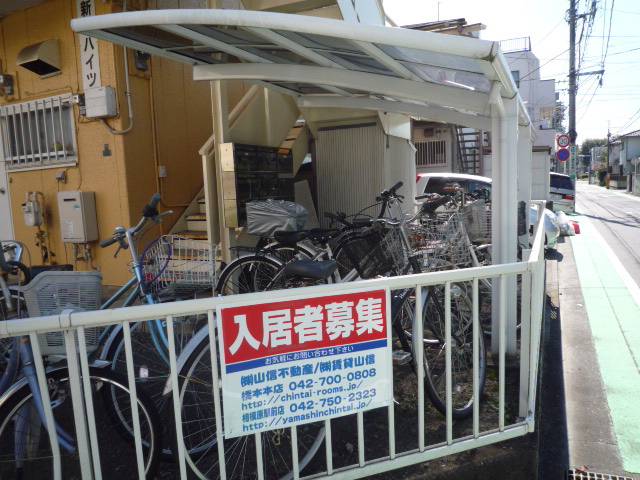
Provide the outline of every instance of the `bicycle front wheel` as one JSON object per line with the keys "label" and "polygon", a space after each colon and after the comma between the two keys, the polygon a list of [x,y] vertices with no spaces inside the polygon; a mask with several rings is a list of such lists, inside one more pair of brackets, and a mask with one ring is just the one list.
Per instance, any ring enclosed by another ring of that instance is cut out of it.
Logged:
{"label": "bicycle front wheel", "polygon": [[[127,379],[106,369],[90,368],[91,398],[86,398],[85,402],[91,402],[94,410],[98,440],[102,478],[117,480],[138,477],[132,418],[128,384]],[[26,384],[10,396],[0,409],[0,478],[15,478],[34,479],[53,478],[53,455],[51,450],[49,436],[35,407],[32,392]],[[151,401],[139,388],[137,402],[143,448],[143,461],[146,479],[155,478],[160,452],[161,438],[160,420]],[[63,369],[47,373],[48,393],[56,425],[66,432],[71,444],[75,445],[74,411],[69,382],[69,370]],[[81,478],[80,460],[76,450],[70,452],[60,445],[62,478]],[[118,398],[117,409],[111,401],[114,396]]]}
{"label": "bicycle front wheel", "polygon": [[[209,338],[205,338],[193,351],[178,374],[181,404],[182,437],[178,440],[177,435],[171,435],[174,442],[184,442],[184,450],[187,463],[194,476],[200,479],[220,479],[220,463],[218,439],[217,435],[219,426],[216,421],[214,402],[214,385],[212,371],[211,358]],[[264,479],[283,480],[292,478],[292,440],[291,427],[261,433]],[[255,435],[226,439],[223,444],[226,475],[228,479],[251,480],[259,478],[256,458]],[[296,427],[299,465],[300,470],[306,467],[321,446],[325,433],[323,421]],[[220,381],[218,381],[217,394],[222,394]],[[175,449],[182,447],[176,443]]]}
{"label": "bicycle front wheel", "polygon": [[[153,402],[160,416],[165,419],[171,407],[171,401],[162,395],[170,371],[167,346],[159,350],[156,345],[159,341],[166,341],[167,336],[166,329],[157,321],[139,322],[131,325],[131,338],[135,379],[137,384],[143,386]],[[206,315],[192,315],[184,317],[176,317],[174,321],[174,339],[177,356],[192,337],[206,322]],[[115,333],[111,345],[104,358],[111,362],[111,370],[123,375],[127,375],[126,356],[123,334],[121,330]],[[168,433],[165,429],[163,454],[164,460],[172,460],[171,446],[168,437]],[[114,397],[113,401],[116,406],[119,399]]]}
{"label": "bicycle front wheel", "polygon": [[285,280],[281,274],[283,263],[274,257],[261,254],[250,254],[236,259],[229,263],[223,270],[220,275],[216,290],[221,295],[230,295],[259,292],[269,290],[275,290],[285,288]]}
{"label": "bicycle front wheel", "polygon": [[[453,284],[451,291],[451,382],[450,389],[452,401],[452,415],[454,419],[463,419],[472,413],[474,401],[473,388],[474,373],[473,362],[473,338],[472,303],[463,288]],[[429,292],[423,308],[424,342],[424,355],[426,370],[425,384],[427,393],[433,404],[442,414],[446,414],[447,398],[446,363],[446,352],[447,344],[445,331],[444,302],[444,289],[440,287],[432,287]],[[478,381],[479,395],[482,393],[486,376],[486,354],[483,331],[479,331],[477,336],[479,355],[479,360],[475,375]]]}

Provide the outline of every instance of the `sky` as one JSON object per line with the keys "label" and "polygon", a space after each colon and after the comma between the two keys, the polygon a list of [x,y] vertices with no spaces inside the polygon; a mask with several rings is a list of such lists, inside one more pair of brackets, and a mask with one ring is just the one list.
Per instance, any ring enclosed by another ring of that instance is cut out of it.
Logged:
{"label": "sky", "polygon": [[[579,49],[575,55],[581,59],[578,72],[584,74],[604,69],[604,75],[578,75],[578,90],[576,100],[576,127],[578,144],[589,138],[605,138],[610,130],[612,137],[640,129],[640,0],[576,0],[578,15],[590,12],[592,3],[597,4],[593,22],[578,21],[576,37]],[[481,23],[487,27],[481,34],[481,39],[497,41],[530,36],[532,52],[539,58],[541,66],[541,79],[555,79],[560,99],[568,108],[569,36],[569,27],[565,17],[570,5],[568,0],[508,1],[504,0],[383,0],[386,13],[399,25],[422,23],[440,20],[465,18],[468,24]],[[568,127],[568,109],[564,125]]]}

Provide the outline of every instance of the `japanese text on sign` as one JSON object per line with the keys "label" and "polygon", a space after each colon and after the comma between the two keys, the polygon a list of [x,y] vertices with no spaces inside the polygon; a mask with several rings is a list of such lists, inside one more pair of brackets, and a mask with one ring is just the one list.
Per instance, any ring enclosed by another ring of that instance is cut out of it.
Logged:
{"label": "japanese text on sign", "polygon": [[[98,47],[96,39],[83,35],[79,34],[80,61],[83,89],[85,91],[90,88],[101,86],[100,69]],[[77,0],[77,15],[81,17],[94,16],[94,0]]]}
{"label": "japanese text on sign", "polygon": [[391,401],[390,378],[391,361],[389,348],[388,307],[386,290],[374,290],[237,307],[221,308],[218,313],[222,359],[222,386],[225,421],[225,436],[230,437],[321,420],[388,405]]}

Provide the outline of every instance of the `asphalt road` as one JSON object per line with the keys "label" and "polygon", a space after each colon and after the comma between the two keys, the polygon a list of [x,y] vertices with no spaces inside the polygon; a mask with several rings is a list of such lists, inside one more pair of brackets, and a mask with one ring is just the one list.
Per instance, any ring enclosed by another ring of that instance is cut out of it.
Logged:
{"label": "asphalt road", "polygon": [[576,212],[588,217],[600,235],[613,251],[636,284],[640,286],[640,197],[636,197],[614,190],[608,190],[602,187],[591,185],[579,180],[576,184]]}

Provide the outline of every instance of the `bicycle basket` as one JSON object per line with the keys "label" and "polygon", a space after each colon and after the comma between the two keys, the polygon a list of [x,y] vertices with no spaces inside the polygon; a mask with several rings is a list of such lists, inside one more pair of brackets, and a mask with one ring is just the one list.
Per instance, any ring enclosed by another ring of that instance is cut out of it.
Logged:
{"label": "bicycle basket", "polygon": [[166,235],[159,238],[146,247],[141,257],[142,268],[148,292],[163,297],[187,298],[198,292],[214,287],[216,280],[216,265],[218,250],[218,246],[207,242],[179,237],[172,235]]}
{"label": "bicycle basket", "polygon": [[369,232],[358,234],[348,241],[344,247],[352,268],[356,268],[359,274],[362,279],[368,279],[373,278],[378,275],[384,275],[390,271],[394,265],[394,261],[387,250],[384,246],[382,233],[376,230]]}
{"label": "bicycle basket", "polygon": [[484,200],[478,200],[463,207],[461,210],[468,235],[471,242],[482,243],[491,243],[491,210],[487,209]]}
{"label": "bicycle basket", "polygon": [[264,201],[257,201],[247,202],[246,206],[247,214],[247,233],[267,238],[272,238],[275,231],[282,230],[295,231],[304,229],[308,212],[305,208],[298,204],[290,201],[269,199]]}
{"label": "bicycle basket", "polygon": [[[101,303],[101,286],[102,274],[95,272],[78,271],[74,272],[64,271],[44,271],[38,275],[27,285],[22,289],[29,316],[33,317],[60,314],[63,310],[84,311],[99,310]],[[64,332],[57,331],[38,334],[38,341],[43,355],[66,355]],[[91,327],[85,329],[85,339],[88,352],[94,351],[97,347],[102,327]]]}
{"label": "bicycle basket", "polygon": [[416,252],[423,271],[443,270],[470,266],[472,262],[471,256],[466,239],[467,235],[462,217],[458,212],[440,213],[432,217],[427,216],[421,217],[420,221],[409,226],[410,231],[409,239],[412,250]]}

